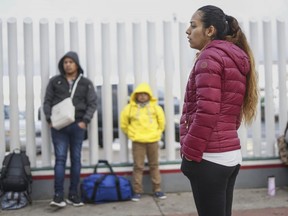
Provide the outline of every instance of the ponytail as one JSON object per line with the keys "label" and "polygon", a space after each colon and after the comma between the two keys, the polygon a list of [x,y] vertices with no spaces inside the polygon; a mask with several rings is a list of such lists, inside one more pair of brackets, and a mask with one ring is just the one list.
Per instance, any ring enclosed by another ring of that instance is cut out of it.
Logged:
{"label": "ponytail", "polygon": [[259,95],[258,82],[258,75],[256,71],[256,69],[254,57],[253,53],[249,45],[245,35],[242,31],[239,25],[237,20],[234,17],[226,15],[225,17],[227,21],[228,30],[225,39],[233,43],[239,47],[248,55],[250,62],[250,71],[247,75],[246,80],[246,92],[244,98],[244,102],[242,108],[242,115],[246,124],[251,124],[255,117],[256,117],[257,109],[256,111],[258,100]]}

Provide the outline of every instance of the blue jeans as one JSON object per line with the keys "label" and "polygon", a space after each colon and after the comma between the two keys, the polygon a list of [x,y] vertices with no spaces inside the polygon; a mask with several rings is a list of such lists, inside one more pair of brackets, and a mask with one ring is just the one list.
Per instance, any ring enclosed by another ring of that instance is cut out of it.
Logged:
{"label": "blue jeans", "polygon": [[64,183],[66,163],[67,160],[68,146],[70,151],[70,159],[71,163],[70,170],[70,181],[69,194],[77,194],[77,191],[80,180],[81,164],[81,155],[82,143],[84,138],[85,130],[79,127],[77,122],[72,124],[59,130],[52,128],[51,130],[52,140],[54,148],[55,157],[54,176],[55,174],[54,185],[55,194],[64,195]]}

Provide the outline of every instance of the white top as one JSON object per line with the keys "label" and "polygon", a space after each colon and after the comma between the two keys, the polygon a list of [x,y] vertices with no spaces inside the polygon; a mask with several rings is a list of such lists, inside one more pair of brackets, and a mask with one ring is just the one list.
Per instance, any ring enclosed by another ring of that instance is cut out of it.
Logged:
{"label": "white top", "polygon": [[230,167],[235,166],[242,163],[242,157],[241,150],[239,149],[237,150],[231,151],[219,153],[203,153],[203,159],[221,165]]}

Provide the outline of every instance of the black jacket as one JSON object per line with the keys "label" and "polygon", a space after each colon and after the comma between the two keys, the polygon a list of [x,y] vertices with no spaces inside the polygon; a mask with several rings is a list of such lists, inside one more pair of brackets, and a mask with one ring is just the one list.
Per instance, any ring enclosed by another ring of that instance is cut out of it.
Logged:
{"label": "black jacket", "polygon": [[[50,79],[46,89],[43,106],[44,113],[46,117],[47,122],[51,123],[51,111],[53,106],[68,97],[70,97],[69,84],[65,76],[65,72],[63,66],[63,60],[67,57],[71,58],[78,66],[78,75],[83,74],[83,70],[80,65],[77,53],[70,51],[63,56],[59,62],[58,67],[61,74],[55,76]],[[75,120],[78,122],[83,121],[87,124],[90,122],[96,109],[96,94],[95,89],[93,83],[89,79],[82,76],[78,83],[73,99],[73,104],[75,107]]]}

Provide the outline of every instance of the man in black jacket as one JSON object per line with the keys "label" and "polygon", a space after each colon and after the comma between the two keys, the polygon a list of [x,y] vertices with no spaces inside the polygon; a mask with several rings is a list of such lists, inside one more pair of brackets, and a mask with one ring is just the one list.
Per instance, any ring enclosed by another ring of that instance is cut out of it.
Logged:
{"label": "man in black jacket", "polygon": [[[54,187],[54,197],[50,205],[53,206],[64,207],[66,206],[66,202],[75,206],[82,206],[83,204],[78,194],[78,188],[80,180],[81,162],[81,151],[87,125],[91,120],[96,109],[96,94],[93,82],[82,76],[83,70],[80,65],[77,53],[70,51],[63,56],[59,62],[58,67],[61,74],[55,76],[50,79],[46,90],[43,107],[46,119],[51,128],[51,132],[54,149],[55,157],[54,176],[55,174]],[[74,81],[80,76],[81,76],[76,88],[73,98],[73,104],[75,107],[75,122],[63,128],[58,130],[54,128],[51,123],[51,115],[52,107],[66,98],[70,96]],[[70,174],[70,184],[68,198],[65,203],[64,198],[64,185],[65,171],[68,148],[70,149],[70,157],[71,161]]]}

